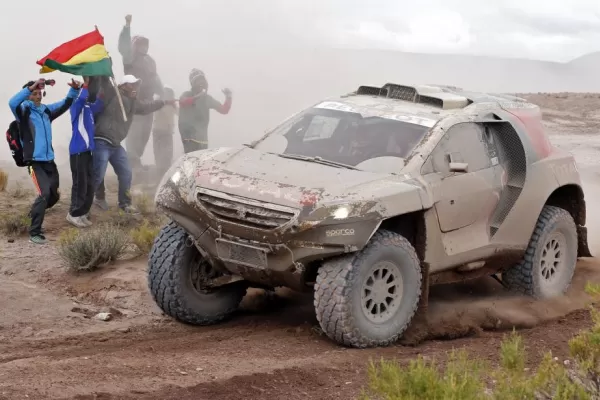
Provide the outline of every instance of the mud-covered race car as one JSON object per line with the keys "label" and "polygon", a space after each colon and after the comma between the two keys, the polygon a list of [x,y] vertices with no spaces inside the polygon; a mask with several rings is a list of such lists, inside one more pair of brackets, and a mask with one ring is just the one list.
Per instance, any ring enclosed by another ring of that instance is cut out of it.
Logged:
{"label": "mud-covered race car", "polygon": [[164,176],[154,199],[158,208],[172,219],[159,233],[149,258],[149,285],[152,296],[165,313],[182,322],[204,326],[221,321],[235,311],[249,286],[268,289],[284,286],[298,291],[313,290],[317,320],[328,337],[345,346],[364,347],[388,345],[400,337],[428,296],[428,286],[494,275],[510,290],[542,299],[562,294],[570,285],[578,256],[590,256],[585,225],[586,208],[577,165],[571,155],[552,146],[542,126],[540,108],[518,97],[464,91],[454,87],[434,85],[408,86],[387,83],[381,87],[361,86],[353,93],[326,100],[296,114],[252,144],[231,148],[216,148],[188,154],[179,159]]}

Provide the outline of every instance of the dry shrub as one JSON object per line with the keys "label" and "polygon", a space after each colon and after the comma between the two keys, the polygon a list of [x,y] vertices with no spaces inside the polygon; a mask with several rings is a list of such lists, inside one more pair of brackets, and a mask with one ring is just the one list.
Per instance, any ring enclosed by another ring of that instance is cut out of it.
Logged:
{"label": "dry shrub", "polygon": [[143,216],[126,213],[120,209],[116,212],[112,213],[111,218],[112,222],[117,226],[122,229],[126,229],[137,226],[142,222]]}
{"label": "dry shrub", "polygon": [[0,231],[7,236],[15,236],[23,234],[27,232],[29,227],[31,223],[31,219],[27,213],[22,212],[20,213],[5,213],[7,214],[0,217]]}
{"label": "dry shrub", "polygon": [[18,181],[17,181],[14,186],[10,192],[10,194],[13,198],[18,199],[22,199],[31,195],[32,191],[30,189],[24,188],[22,182]]}
{"label": "dry shrub", "polygon": [[[600,312],[592,304],[591,311],[594,325],[589,329],[581,331],[568,342],[570,353],[572,360],[561,362],[554,358],[550,351],[546,351],[541,362],[531,370],[525,368],[529,351],[525,346],[521,336],[514,331],[505,337],[499,349],[500,362],[498,366],[492,366],[475,356],[471,357],[466,350],[451,353],[445,365],[434,360],[426,360],[422,355],[412,360],[405,367],[392,360],[382,360],[377,363],[370,361],[368,372],[369,377],[367,386],[363,391],[360,399],[415,400],[425,399],[476,400],[484,399],[503,400],[579,400],[600,398],[600,316]],[[600,284],[588,284],[586,290],[597,302],[600,298]]]}
{"label": "dry shrub", "polygon": [[158,234],[160,230],[160,226],[156,225],[152,223],[145,219],[142,224],[138,227],[131,230],[130,233],[131,239],[133,243],[137,248],[140,254],[148,254],[153,246],[154,240]]}
{"label": "dry shrub", "polygon": [[68,268],[75,271],[91,271],[105,264],[113,262],[123,254],[129,244],[129,238],[126,232],[114,224],[103,224],[84,231],[73,228],[63,233],[60,238],[58,252]]}
{"label": "dry shrub", "polygon": [[0,192],[4,192],[6,189],[8,185],[8,180],[9,176],[8,173],[2,170],[0,170]]}
{"label": "dry shrub", "polygon": [[135,192],[132,197],[132,204],[139,210],[142,215],[147,216],[151,214],[155,213],[154,205],[153,200],[150,196],[144,193],[140,192]]}

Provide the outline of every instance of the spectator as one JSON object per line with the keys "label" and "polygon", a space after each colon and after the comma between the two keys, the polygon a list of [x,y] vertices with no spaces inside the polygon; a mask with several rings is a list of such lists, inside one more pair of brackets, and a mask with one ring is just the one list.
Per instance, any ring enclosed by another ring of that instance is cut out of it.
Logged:
{"label": "spectator", "polygon": [[117,175],[119,184],[118,195],[118,207],[126,213],[136,213],[137,211],[132,205],[130,193],[132,173],[126,151],[120,143],[126,138],[132,122],[133,115],[147,115],[160,109],[166,104],[174,104],[175,101],[156,100],[144,101],[137,98],[137,91],[139,87],[140,80],[132,75],[125,75],[118,84],[118,89],[122,99],[127,118],[126,123],[123,119],[122,110],[117,97],[116,89],[105,79],[102,85],[102,90],[99,98],[100,102],[100,111],[97,115],[95,127],[95,150],[93,158],[95,203],[102,209],[107,210],[108,206],[105,197],[104,185],[102,185],[109,162]]}
{"label": "spectator", "polygon": [[230,90],[226,88],[221,91],[225,94],[226,99],[224,104],[220,103],[207,93],[208,85],[206,78],[203,72],[197,69],[193,69],[189,76],[191,90],[183,93],[180,99],[179,129],[185,153],[187,153],[208,148],[208,126],[210,119],[210,109],[213,109],[222,114],[228,114],[232,104],[232,95]]}
{"label": "spectator", "polygon": [[82,228],[93,225],[89,219],[89,214],[94,198],[93,164],[94,138],[94,116],[99,110],[100,101],[96,99],[91,105],[88,101],[88,93],[89,77],[84,77],[84,84],[77,98],[70,107],[72,130],[72,135],[69,147],[70,157],[70,166],[72,174],[71,205],[66,221],[77,227]]}
{"label": "spectator", "polygon": [[[138,99],[142,101],[152,101],[154,94],[163,97],[163,86],[159,77],[154,59],[148,54],[149,44],[149,39],[143,36],[137,36],[131,37],[131,24],[132,16],[128,14],[125,18],[126,23],[121,32],[119,37],[118,48],[123,60],[124,74],[128,75],[132,75],[140,79],[141,83],[138,89]],[[140,114],[134,116],[130,131],[126,139],[126,147],[130,162],[134,169],[143,169],[141,159],[151,134],[153,119],[152,113]]]}
{"label": "spectator", "polygon": [[[154,155],[156,163],[157,174],[161,176],[166,172],[172,163],[173,153],[173,138],[175,127],[175,118],[179,113],[178,107],[174,102],[171,106],[165,107],[154,113],[153,132],[152,131]],[[168,101],[175,101],[175,94],[172,88],[166,86],[164,88],[164,99]]]}
{"label": "spectator", "polygon": [[68,110],[79,91],[81,84],[73,80],[68,84],[71,88],[65,99],[48,105],[42,104],[42,98],[45,94],[45,79],[40,79],[25,84],[20,91],[9,100],[9,106],[19,125],[23,149],[24,161],[28,163],[28,171],[34,183],[38,195],[33,204],[30,211],[31,223],[29,230],[30,241],[35,244],[46,244],[46,238],[43,232],[43,224],[46,210],[54,206],[60,198],[59,187],[59,174],[54,159],[54,153],[52,143],[52,122]]}

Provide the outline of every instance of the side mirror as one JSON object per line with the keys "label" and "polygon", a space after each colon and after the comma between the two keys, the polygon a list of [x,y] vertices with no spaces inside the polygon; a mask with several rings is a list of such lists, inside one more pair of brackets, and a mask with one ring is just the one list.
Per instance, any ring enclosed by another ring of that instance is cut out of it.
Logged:
{"label": "side mirror", "polygon": [[449,165],[450,171],[453,172],[468,172],[468,163],[454,162],[450,162]]}

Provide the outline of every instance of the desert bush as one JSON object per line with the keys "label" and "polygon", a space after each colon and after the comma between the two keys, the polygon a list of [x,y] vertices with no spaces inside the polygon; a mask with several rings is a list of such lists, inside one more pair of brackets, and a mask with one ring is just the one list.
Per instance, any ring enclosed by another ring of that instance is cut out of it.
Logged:
{"label": "desert bush", "polygon": [[32,192],[30,189],[24,188],[22,183],[23,182],[17,181],[12,189],[11,191],[10,189],[10,194],[13,198],[18,199],[22,199],[29,196]]}
{"label": "desert bush", "polygon": [[58,250],[60,257],[64,260],[66,268],[77,271],[91,271],[103,265],[114,261],[122,255],[129,244],[129,237],[125,231],[113,224],[103,224],[85,231],[81,231],[75,228],[67,230],[60,236]]}
{"label": "desert bush", "polygon": [[[592,328],[577,335],[569,341],[569,349],[573,361],[561,363],[553,357],[551,352],[546,352],[540,364],[530,372],[526,369],[528,351],[525,347],[521,336],[514,331],[504,337],[499,350],[500,365],[492,369],[484,360],[469,357],[467,350],[453,351],[445,363],[438,363],[433,359],[428,361],[421,356],[403,366],[394,361],[382,360],[377,363],[371,361],[368,368],[368,383],[362,394],[360,399],[411,400],[424,399],[439,400],[445,399],[536,400],[588,400],[600,398],[600,314],[592,305],[591,310],[593,321]],[[585,290],[597,299],[600,295],[600,285],[588,285]]]}
{"label": "desert bush", "polygon": [[130,228],[139,225],[143,221],[143,217],[139,215],[132,214],[126,213],[119,209],[119,210],[111,214],[111,222],[118,227],[126,230]]}
{"label": "desert bush", "polygon": [[31,219],[27,213],[23,212],[18,213],[6,213],[0,217],[0,231],[7,236],[15,236],[23,234],[27,232],[29,227],[31,223]]}
{"label": "desert bush", "polygon": [[130,233],[131,239],[133,244],[137,247],[139,254],[145,254],[149,253],[153,245],[154,241],[160,230],[160,226],[156,225],[152,223],[145,219],[142,224],[138,227],[131,230]]}
{"label": "desert bush", "polygon": [[0,170],[0,192],[4,192],[6,189],[8,185],[8,177],[9,177],[8,173],[2,170]]}
{"label": "desert bush", "polygon": [[147,216],[155,212],[154,207],[153,199],[147,194],[141,192],[137,192],[132,195],[132,203],[139,211],[142,215]]}

